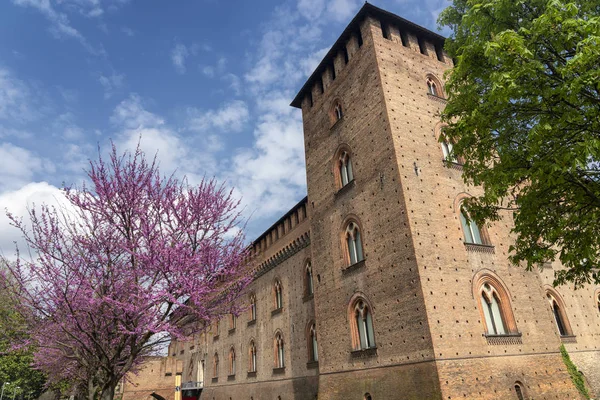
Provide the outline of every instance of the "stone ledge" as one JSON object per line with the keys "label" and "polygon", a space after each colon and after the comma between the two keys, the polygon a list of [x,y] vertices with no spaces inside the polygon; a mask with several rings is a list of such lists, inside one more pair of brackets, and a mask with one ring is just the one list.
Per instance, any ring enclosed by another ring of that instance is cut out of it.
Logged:
{"label": "stone ledge", "polygon": [[235,380],[235,376],[237,375],[234,374],[232,375],[228,375],[227,380],[228,381],[233,381]]}
{"label": "stone ledge", "polygon": [[303,298],[303,302],[306,302],[312,300],[314,298],[314,294],[306,294]]}
{"label": "stone ledge", "polygon": [[348,274],[359,269],[363,268],[365,265],[365,259],[362,260],[357,262],[343,269],[342,270],[342,274]]}
{"label": "stone ledge", "polygon": [[447,104],[447,99],[444,98],[439,96],[434,95],[430,93],[427,93],[428,98],[441,103],[443,104]]}
{"label": "stone ledge", "polygon": [[318,369],[319,365],[318,361],[311,361],[306,364],[308,370],[309,369]]}
{"label": "stone ledge", "polygon": [[213,341],[215,341],[219,339],[219,335],[215,335],[214,337],[213,335]]}
{"label": "stone ledge", "polygon": [[465,247],[467,251],[483,253],[487,253],[494,254],[495,252],[495,248],[493,245],[483,244],[468,243],[464,243]]}
{"label": "stone ledge", "polygon": [[283,309],[283,307],[282,307],[272,310],[271,315],[274,316],[282,313]]}
{"label": "stone ledge", "polygon": [[518,345],[522,344],[522,333],[510,333],[512,334],[498,335],[484,334],[488,345]]}
{"label": "stone ledge", "polygon": [[247,372],[247,378],[256,378],[257,374],[256,371],[251,371]]}
{"label": "stone ledge", "polygon": [[352,180],[335,192],[334,196],[337,200],[338,197],[340,197],[350,190],[356,186],[355,181],[353,178]]}
{"label": "stone ledge", "polygon": [[560,338],[561,342],[564,343],[577,343],[576,335],[561,335]]}
{"label": "stone ledge", "polygon": [[442,161],[445,167],[450,168],[448,169],[462,170],[463,168],[463,164],[453,161],[448,161],[450,160],[443,159]]}
{"label": "stone ledge", "polygon": [[280,375],[285,373],[285,366],[283,367],[273,368],[273,375]]}
{"label": "stone ledge", "polygon": [[377,347],[372,347],[372,348],[357,350],[352,351],[351,354],[352,358],[369,358],[377,356]]}
{"label": "stone ledge", "polygon": [[213,383],[217,383],[218,381],[218,377],[213,377],[211,381]]}
{"label": "stone ledge", "polygon": [[231,335],[235,333],[236,329],[237,328],[232,328],[228,330],[228,334]]}
{"label": "stone ledge", "polygon": [[254,319],[249,321],[248,320],[247,325],[248,327],[252,326],[256,324],[256,319]]}

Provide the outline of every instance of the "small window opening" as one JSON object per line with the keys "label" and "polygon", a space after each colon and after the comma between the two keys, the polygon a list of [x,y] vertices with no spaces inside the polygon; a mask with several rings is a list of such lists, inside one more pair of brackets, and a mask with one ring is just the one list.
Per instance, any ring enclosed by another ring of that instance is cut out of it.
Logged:
{"label": "small window opening", "polygon": [[364,396],[364,400],[372,400],[372,396],[368,393],[367,392]]}
{"label": "small window opening", "polygon": [[313,98],[312,93],[308,93],[308,99],[309,107],[313,107]]}
{"label": "small window opening", "polygon": [[443,48],[442,47],[440,44],[436,44],[435,47],[437,57],[438,61],[444,62]]}
{"label": "small window opening", "polygon": [[390,39],[389,26],[385,23],[383,22],[384,21],[380,22],[382,33],[383,38],[388,40]]}
{"label": "small window opening", "polygon": [[519,384],[515,384],[514,389],[515,387],[515,392],[519,400],[524,400],[523,391],[520,385]]}
{"label": "small window opening", "polygon": [[402,44],[404,47],[409,47],[409,42],[407,33],[404,31],[400,31],[400,35]]}
{"label": "small window opening", "polygon": [[600,292],[597,297],[597,304],[598,310],[600,313]]}
{"label": "small window opening", "polygon": [[321,94],[325,93],[324,92],[324,88],[323,81],[324,80],[320,79],[318,81],[318,86]]}
{"label": "small window opening", "polygon": [[420,51],[421,54],[426,55],[428,54],[427,51],[426,45],[424,40],[420,37],[418,37],[418,43]]}
{"label": "small window opening", "polygon": [[349,60],[349,54],[346,46],[344,46],[343,50],[344,60],[345,64],[348,64]]}
{"label": "small window opening", "polygon": [[360,28],[357,33],[357,39],[359,48],[362,47],[363,43],[362,32],[361,34]]}
{"label": "small window opening", "polygon": [[336,75],[335,66],[332,62],[330,68],[331,72],[331,75],[332,81],[336,79]]}

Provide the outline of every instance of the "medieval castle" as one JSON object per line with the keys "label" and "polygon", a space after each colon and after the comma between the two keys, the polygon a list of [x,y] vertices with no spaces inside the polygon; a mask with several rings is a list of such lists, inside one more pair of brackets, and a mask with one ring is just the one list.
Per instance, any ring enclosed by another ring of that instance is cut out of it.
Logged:
{"label": "medieval castle", "polygon": [[592,393],[600,398],[600,286],[574,290],[568,286],[552,287],[553,271],[562,267],[558,261],[532,272],[510,265],[507,259],[511,236],[511,218],[483,227],[471,222],[460,201],[481,191],[462,182],[460,161],[453,157],[451,144],[439,142],[440,129],[439,114],[445,105],[442,78],[453,62],[443,50],[444,38],[409,21],[366,3],[340,36],[291,104],[302,109],[306,158],[308,195],[252,243],[252,260],[257,276],[243,297],[248,311],[213,322],[209,330],[184,342],[173,342],[169,348],[170,368],[155,368],[170,377],[175,400],[302,400],[327,399],[360,400],[407,399],[581,399],[558,349],[563,343]]}

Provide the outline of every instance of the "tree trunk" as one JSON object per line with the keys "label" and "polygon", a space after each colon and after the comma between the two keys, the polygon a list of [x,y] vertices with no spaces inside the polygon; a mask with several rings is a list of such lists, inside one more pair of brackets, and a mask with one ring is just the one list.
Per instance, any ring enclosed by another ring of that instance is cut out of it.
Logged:
{"label": "tree trunk", "polygon": [[106,386],[102,391],[100,400],[113,400],[115,392],[115,389],[117,384],[112,382]]}

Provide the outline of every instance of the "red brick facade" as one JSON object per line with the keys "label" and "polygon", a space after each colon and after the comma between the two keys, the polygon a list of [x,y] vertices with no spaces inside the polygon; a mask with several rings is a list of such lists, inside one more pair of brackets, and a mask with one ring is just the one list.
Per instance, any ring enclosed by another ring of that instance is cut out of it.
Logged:
{"label": "red brick facade", "polygon": [[[552,289],[560,296],[563,321],[568,330],[560,334],[548,294],[557,263],[546,265],[543,270],[531,272],[510,265],[507,258],[511,238],[511,218],[480,228],[481,242],[466,243],[460,216],[460,200],[481,190],[463,183],[459,164],[445,162],[439,139],[439,113],[444,106],[441,80],[452,63],[442,50],[444,38],[366,3],[291,104],[303,110],[308,196],[252,244],[257,276],[244,297],[247,306],[253,296],[257,307],[240,315],[232,329],[227,317],[204,333],[182,343],[172,343],[168,353],[183,361],[182,383],[202,381],[201,400],[367,399],[519,399],[518,389],[526,399],[580,399],[558,351],[563,341],[576,365],[583,372],[594,395],[600,396],[600,308],[596,286],[575,291],[568,287]],[[313,360],[311,326],[316,323],[317,360]],[[341,171],[341,157],[345,151],[351,162],[351,170]],[[231,365],[231,349],[235,352],[235,369]]]}

